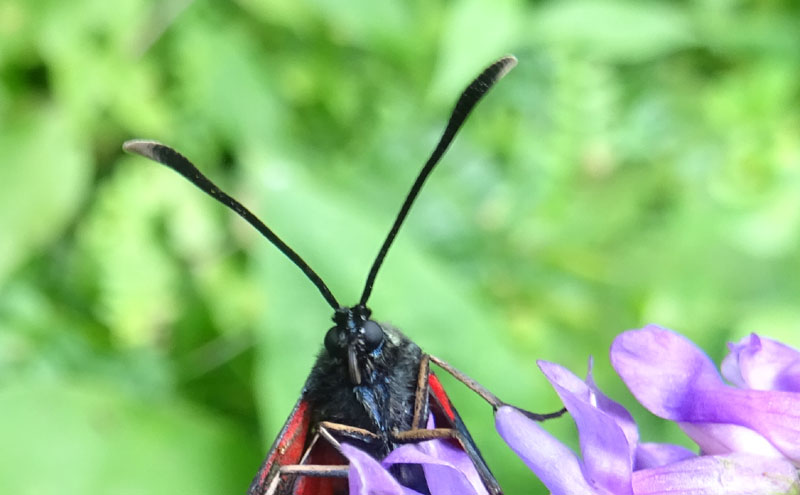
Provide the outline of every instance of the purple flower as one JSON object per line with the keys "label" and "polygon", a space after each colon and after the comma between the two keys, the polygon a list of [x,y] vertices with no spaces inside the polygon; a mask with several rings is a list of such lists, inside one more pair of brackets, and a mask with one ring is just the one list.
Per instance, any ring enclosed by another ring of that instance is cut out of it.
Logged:
{"label": "purple flower", "polygon": [[625,332],[616,338],[611,349],[612,364],[636,398],[649,410],[660,417],[678,422],[681,427],[707,454],[748,453],[774,457],[783,457],[800,466],[800,393],[789,390],[797,390],[798,352],[776,342],[751,336],[749,340],[734,345],[724,367],[727,376],[732,382],[749,388],[740,388],[725,384],[710,359],[686,338],[666,329],[651,325],[640,330]]}
{"label": "purple flower", "polygon": [[[616,338],[611,351],[612,364],[637,398],[655,414],[678,423],[700,446],[704,455],[698,455],[680,446],[640,442],[637,426],[628,410],[604,395],[593,381],[590,360],[588,376],[584,381],[556,363],[538,363],[576,423],[580,442],[579,457],[522,411],[508,405],[498,408],[495,424],[501,436],[551,491],[552,495],[635,495],[800,494],[797,466],[800,445],[800,352],[779,343],[753,335],[730,347],[731,353],[723,362],[723,375],[737,387],[725,384],[709,358],[683,337],[653,325],[640,330],[626,332]],[[486,494],[480,478],[466,453],[445,441],[433,440],[401,446],[380,462],[350,445],[341,446],[350,463],[350,493],[356,495],[419,495],[398,483],[387,469],[396,464],[421,464],[431,495]]]}
{"label": "purple flower", "polygon": [[[487,494],[479,475],[468,455],[461,449],[444,440],[428,440],[403,445],[394,450],[382,461],[378,462],[369,455],[354,447],[346,444],[342,444],[342,453],[350,460],[349,477],[349,494],[354,495],[415,495],[417,492],[401,485],[392,476],[387,469],[396,464],[418,464],[422,466],[426,482],[431,495],[462,495],[466,494],[483,495]],[[432,416],[427,424],[429,429],[434,427]]]}
{"label": "purple flower", "polygon": [[473,463],[465,451],[449,442],[441,440],[430,440],[417,443],[406,444],[394,450],[380,463],[387,468],[392,465],[405,463],[422,465],[426,480],[430,491],[432,495],[460,495],[464,494],[487,495],[487,492]]}
{"label": "purple flower", "polygon": [[729,343],[730,354],[722,361],[721,369],[723,376],[730,382],[740,388],[747,388],[757,390],[777,390],[789,392],[800,392],[800,352],[779,342],[766,338],[762,338],[754,334],[741,340],[738,344]]}
{"label": "purple flower", "polygon": [[400,485],[382,465],[368,454],[348,444],[341,444],[342,453],[348,458],[350,465],[348,476],[349,486],[349,494],[354,495],[420,495],[415,491]]}
{"label": "purple flower", "polygon": [[797,493],[799,485],[794,467],[786,460],[739,454],[724,456],[698,456],[679,446],[647,443],[639,443],[637,427],[628,411],[602,394],[589,376],[584,382],[560,365],[540,361],[540,367],[574,419],[579,432],[581,457],[577,456],[568,448],[520,411],[510,406],[501,407],[496,413],[496,425],[500,435],[542,481],[554,495],[591,494],[601,495],[658,494],[732,494]]}
{"label": "purple flower", "polygon": [[635,471],[632,478],[633,491],[637,495],[651,494],[656,495],[670,494],[679,495],[753,495],[778,494],[797,495],[800,491],[797,471],[790,463],[782,460],[746,454],[732,454],[723,456],[702,456],[666,465],[660,468]]}

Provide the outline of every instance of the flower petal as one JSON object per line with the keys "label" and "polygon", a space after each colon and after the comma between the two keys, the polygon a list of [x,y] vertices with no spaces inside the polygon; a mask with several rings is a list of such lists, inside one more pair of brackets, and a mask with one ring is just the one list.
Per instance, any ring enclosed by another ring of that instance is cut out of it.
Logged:
{"label": "flower petal", "polygon": [[544,361],[538,361],[539,367],[549,380],[573,418],[578,428],[585,475],[589,482],[619,495],[631,494],[630,482],[633,462],[633,450],[622,429],[618,425],[614,417],[596,407],[596,398],[587,384],[562,366]]}
{"label": "flower petal", "polygon": [[348,444],[341,444],[342,453],[350,460],[349,477],[349,494],[354,495],[420,495],[417,491],[401,486],[381,464],[366,453]]}
{"label": "flower petal", "polygon": [[656,326],[648,326],[641,330],[625,332],[617,337],[612,345],[611,362],[631,391],[642,404],[656,415],[678,422],[735,424],[755,430],[766,438],[789,459],[800,463],[800,394],[780,391],[741,390],[724,384],[709,358],[687,339],[675,333]]}
{"label": "flower petal", "polygon": [[771,339],[759,337],[754,333],[735,344],[729,344],[730,353],[723,361],[721,368],[726,379],[741,387],[759,390],[779,390],[793,392],[800,392],[800,351]]}
{"label": "flower petal", "polygon": [[503,439],[545,485],[553,495],[572,495],[576,494],[597,495],[606,493],[590,486],[585,480],[579,461],[572,451],[521,412],[510,406],[501,406],[496,413],[496,428]]}
{"label": "flower petal", "polygon": [[485,495],[487,492],[474,465],[466,452],[444,440],[430,440],[417,443],[403,445],[392,451],[381,463],[385,467],[395,464],[404,463],[418,464],[422,465],[431,495],[457,495],[468,494]]}
{"label": "flower petal", "polygon": [[635,448],[639,441],[638,427],[629,411],[620,404],[607,397],[599,388],[594,381],[592,373],[593,365],[593,360],[590,356],[588,367],[587,377],[585,382],[593,396],[597,408],[613,417],[616,423],[622,429],[630,447]]}
{"label": "flower petal", "polygon": [[655,468],[676,462],[692,458],[697,457],[697,454],[684,447],[678,445],[657,443],[641,443],[637,445],[634,471],[651,468]]}
{"label": "flower petal", "polygon": [[612,344],[610,354],[612,365],[631,391],[641,403],[655,414],[668,419],[683,420],[683,416],[692,406],[693,396],[687,396],[691,391],[707,389],[717,391],[723,383],[710,359],[685,338],[668,330],[650,324],[642,330],[628,331],[617,336]]}
{"label": "flower petal", "polygon": [[702,456],[656,468],[637,471],[633,473],[633,482],[634,492],[638,495],[662,495],[666,493],[673,495],[739,495],[788,494],[797,495],[800,491],[800,482],[797,471],[791,463],[785,460],[742,454],[733,454],[726,456]]}
{"label": "flower petal", "polygon": [[678,424],[684,432],[697,443],[704,455],[719,455],[740,452],[767,457],[783,457],[782,453],[778,450],[764,437],[752,429],[738,425],[713,423],[692,423],[684,422]]}

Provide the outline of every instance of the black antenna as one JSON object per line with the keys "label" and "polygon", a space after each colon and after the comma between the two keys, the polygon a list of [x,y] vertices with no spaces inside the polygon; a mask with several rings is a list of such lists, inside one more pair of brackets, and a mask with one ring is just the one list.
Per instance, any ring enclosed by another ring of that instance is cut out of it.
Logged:
{"label": "black antenna", "polygon": [[516,65],[517,59],[512,56],[505,56],[486,68],[462,93],[453,110],[445,130],[436,147],[414,182],[370,270],[359,304],[364,306],[370,296],[377,273],[402,224],[428,176],[444,154],[454,137],[475,105],[489,90],[493,85]]}
{"label": "black antenna", "polygon": [[256,216],[236,200],[221,190],[209,179],[205,176],[185,157],[173,149],[155,141],[137,140],[130,140],[123,143],[123,149],[128,152],[138,154],[167,166],[173,169],[209,195],[235,212],[254,227],[294,263],[298,266],[317,288],[328,303],[334,310],[339,309],[340,305],[317,273],[313,271],[307,263]]}

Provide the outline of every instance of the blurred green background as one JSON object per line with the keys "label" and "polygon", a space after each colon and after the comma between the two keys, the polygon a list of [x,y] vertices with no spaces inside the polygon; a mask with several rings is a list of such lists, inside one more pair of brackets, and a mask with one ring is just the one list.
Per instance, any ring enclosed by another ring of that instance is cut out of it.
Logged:
{"label": "blurred green background", "polygon": [[[616,333],[653,321],[684,332],[719,360],[726,342],[754,331],[798,345],[800,276],[800,10],[795,2],[737,1],[367,1],[39,1],[0,1],[0,374],[0,492],[18,494],[242,494],[293,405],[329,325],[330,310],[311,284],[251,228],[166,168],[121,152],[121,142],[134,137],[157,139],[177,148],[258,214],[317,270],[344,304],[356,301],[369,266],[412,180],[436,142],[458,93],[483,67],[504,53],[515,53],[520,64],[482,101],[423,192],[379,276],[371,303],[376,319],[394,323],[430,353],[446,359],[510,402],[544,413],[560,405],[534,364],[537,358],[563,363],[582,376],[593,354],[600,386],[634,410],[646,441],[684,441],[679,433],[636,406],[608,364],[607,349]],[[450,393],[507,494],[545,493],[544,488],[495,434],[490,408],[448,379]],[[564,439],[575,435],[569,418],[546,426]]]}

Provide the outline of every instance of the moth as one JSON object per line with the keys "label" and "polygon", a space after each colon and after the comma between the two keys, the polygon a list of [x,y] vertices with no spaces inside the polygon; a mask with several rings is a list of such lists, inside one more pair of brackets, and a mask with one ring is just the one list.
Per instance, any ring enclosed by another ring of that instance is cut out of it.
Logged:
{"label": "moth", "polygon": [[[331,495],[347,493],[348,463],[338,449],[342,440],[351,443],[380,459],[400,444],[437,438],[446,439],[461,448],[471,459],[488,493],[498,495],[502,491],[430,365],[434,364],[472,389],[496,409],[505,404],[484,387],[446,362],[424,352],[398,329],[374,320],[367,305],[378,272],[396,236],[421,188],[473,108],[495,83],[517,64],[514,56],[506,56],[493,63],[471,82],[458,99],[442,136],[413,184],[370,269],[360,300],[353,306],[342,306],[317,273],[267,226],[239,202],[221,190],[180,153],[155,141],[133,140],[123,143],[124,151],[141,155],[172,168],[202,190],[232,210],[253,226],[295,264],[316,287],[333,310],[333,325],[325,334],[323,347],[295,405],[251,485],[247,495]],[[398,465],[393,472],[400,482],[424,494],[429,492],[419,465]],[[526,413],[540,421],[557,416],[559,412],[548,414]],[[436,429],[426,429],[429,416],[435,417]]]}

